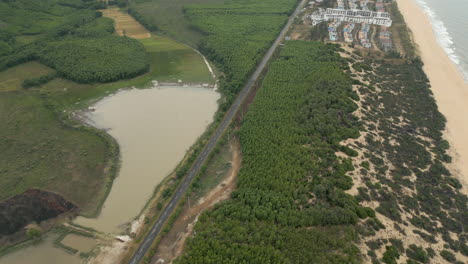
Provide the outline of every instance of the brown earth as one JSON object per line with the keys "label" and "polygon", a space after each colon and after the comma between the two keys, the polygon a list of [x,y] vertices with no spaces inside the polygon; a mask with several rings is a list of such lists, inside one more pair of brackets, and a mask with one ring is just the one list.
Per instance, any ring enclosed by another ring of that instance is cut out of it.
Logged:
{"label": "brown earth", "polygon": [[34,189],[30,189],[21,194],[15,196],[7,200],[0,202],[0,238],[3,236],[10,235],[22,230],[24,227],[33,222],[38,223],[58,216],[64,213],[77,209],[77,206],[61,197],[60,195],[51,192]]}
{"label": "brown earth", "polygon": [[137,39],[145,39],[151,37],[151,33],[137,21],[131,16],[129,14],[120,12],[117,8],[110,8],[106,9],[100,10],[104,17],[112,18],[115,22],[115,29],[117,34],[121,36],[125,36]]}
{"label": "brown earth", "polygon": [[186,203],[181,214],[174,223],[171,229],[164,237],[159,244],[156,253],[153,258],[151,263],[173,263],[171,262],[183,253],[186,239],[192,234],[193,228],[197,221],[200,214],[213,206],[219,202],[228,199],[235,186],[235,180],[241,165],[241,160],[240,145],[237,139],[231,143],[232,156],[231,167],[229,170],[225,179],[207,194],[194,203]]}
{"label": "brown earth", "polygon": [[293,29],[290,35],[290,38],[293,40],[309,40],[311,36],[310,37],[311,26],[302,24],[298,24],[300,25],[294,25]]}

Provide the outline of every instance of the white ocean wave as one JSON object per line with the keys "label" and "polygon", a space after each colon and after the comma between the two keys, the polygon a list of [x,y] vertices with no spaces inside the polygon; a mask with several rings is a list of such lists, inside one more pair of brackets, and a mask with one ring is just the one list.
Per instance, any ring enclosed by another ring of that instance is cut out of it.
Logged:
{"label": "white ocean wave", "polygon": [[453,40],[447,28],[444,23],[437,15],[429,6],[426,1],[422,0],[415,0],[421,7],[431,20],[432,26],[436,35],[438,43],[439,43],[448,55],[453,62],[458,65],[460,64],[460,60],[455,53],[456,49],[453,44]]}
{"label": "white ocean wave", "polygon": [[436,35],[436,38],[439,44],[444,50],[450,59],[457,65],[460,70],[464,75],[466,80],[468,80],[468,73],[463,71],[463,69],[460,64],[460,60],[456,53],[456,48],[454,44],[453,40],[447,28],[442,20],[438,16],[431,8],[425,0],[415,0],[428,16],[431,21],[432,26],[434,31]]}

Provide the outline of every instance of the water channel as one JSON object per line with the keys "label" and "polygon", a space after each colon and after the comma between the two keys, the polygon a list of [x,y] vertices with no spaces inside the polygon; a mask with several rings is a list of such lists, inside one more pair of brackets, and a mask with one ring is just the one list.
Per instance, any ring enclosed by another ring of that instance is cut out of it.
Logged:
{"label": "water channel", "polygon": [[[218,106],[217,101],[220,95],[212,89],[197,87],[167,86],[160,86],[147,89],[128,89],[122,90],[97,102],[93,107],[94,111],[89,112],[87,116],[91,125],[104,129],[119,142],[121,157],[121,166],[118,176],[114,181],[111,191],[104,204],[100,215],[96,218],[89,218],[79,217],[74,221],[81,225],[93,228],[99,231],[115,234],[123,233],[125,225],[130,222],[139,214],[152,194],[154,189],[176,166],[184,156],[186,152],[212,121]],[[71,255],[53,245],[53,235],[49,235],[39,244],[10,254],[0,259],[1,264],[22,264],[27,263],[44,264],[57,263],[71,264],[83,262],[78,255]],[[75,247],[81,252],[89,250],[89,244],[94,242],[78,237],[66,237],[62,242],[68,246]]]}

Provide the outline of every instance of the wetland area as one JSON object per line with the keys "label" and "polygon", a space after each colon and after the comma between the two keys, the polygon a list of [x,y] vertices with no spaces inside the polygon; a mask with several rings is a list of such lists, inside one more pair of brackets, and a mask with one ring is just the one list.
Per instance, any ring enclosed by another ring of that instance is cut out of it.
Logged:
{"label": "wetland area", "polygon": [[[210,88],[205,88],[201,86],[159,86],[145,89],[123,89],[97,102],[84,114],[88,123],[93,126],[107,131],[119,143],[121,164],[118,175],[98,217],[92,218],[79,217],[74,221],[79,225],[95,229],[100,232],[109,233],[116,235],[124,233],[130,222],[138,216],[151,196],[155,188],[164,178],[170,174],[185,155],[187,151],[212,121],[218,106],[219,93]],[[41,243],[3,257],[1,263],[30,263],[33,259],[35,263],[64,263],[80,263],[80,258],[54,246],[55,235],[48,235]],[[84,253],[89,253],[97,243],[94,239],[73,234],[69,234],[60,243]]]}
{"label": "wetland area", "polygon": [[[19,101],[19,96],[25,93],[29,94],[33,103],[40,105],[40,96],[45,94],[67,116],[79,121],[112,137],[118,145],[118,168],[114,181],[108,181],[109,168],[103,168],[95,175],[102,178],[99,183],[85,180],[94,196],[88,196],[86,189],[72,187],[75,181],[83,181],[72,177],[62,186],[38,186],[62,194],[66,198],[76,202],[81,209],[80,215],[71,221],[75,227],[65,224],[67,231],[63,230],[48,232],[39,240],[34,243],[18,244],[19,249],[0,256],[0,262],[13,264],[24,263],[80,263],[87,262],[105,246],[121,238],[128,240],[132,222],[136,222],[158,186],[164,178],[170,175],[184,158],[187,152],[212,122],[218,107],[219,94],[214,83],[214,75],[210,65],[203,56],[191,48],[166,37],[153,35],[127,14],[118,12],[114,7],[103,11],[104,16],[115,20],[116,33],[137,39],[144,47],[147,53],[150,67],[149,72],[138,77],[105,84],[85,84],[72,82],[61,78],[57,78],[35,89],[23,92],[21,84],[28,75],[39,76],[54,71],[38,62],[30,62],[16,66],[0,74],[0,91],[11,97],[16,93]],[[46,109],[40,109],[31,120],[46,127],[43,118],[52,118]],[[105,147],[88,140],[89,150],[79,153],[90,159],[97,154],[88,151]],[[84,167],[93,169],[94,163],[104,159],[100,157]],[[18,124],[14,114],[0,117],[11,119]],[[58,157],[54,164],[60,164],[66,157]],[[5,110],[12,109],[12,106],[0,104]],[[25,124],[32,126],[30,121],[25,120]],[[158,84],[157,79],[167,83]],[[44,133],[45,138],[53,132]],[[68,186],[67,191],[63,191],[63,186]],[[106,188],[111,188],[106,197]],[[91,232],[86,229],[92,229],[97,232]],[[36,136],[37,141],[42,139]]]}

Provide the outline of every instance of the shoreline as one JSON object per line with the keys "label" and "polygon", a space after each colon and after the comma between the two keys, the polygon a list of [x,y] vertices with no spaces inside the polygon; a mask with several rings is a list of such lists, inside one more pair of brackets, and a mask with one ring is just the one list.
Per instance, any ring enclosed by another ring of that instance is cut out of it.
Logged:
{"label": "shoreline", "polygon": [[452,163],[447,165],[453,175],[462,183],[464,192],[468,194],[468,135],[468,106],[468,83],[466,83],[463,75],[444,50],[439,44],[429,18],[415,0],[396,0],[398,7],[404,18],[411,32],[416,49],[424,64],[423,68],[429,80],[433,94],[440,112],[444,115],[447,120],[444,135],[445,139],[451,144],[448,153],[452,158]]}

